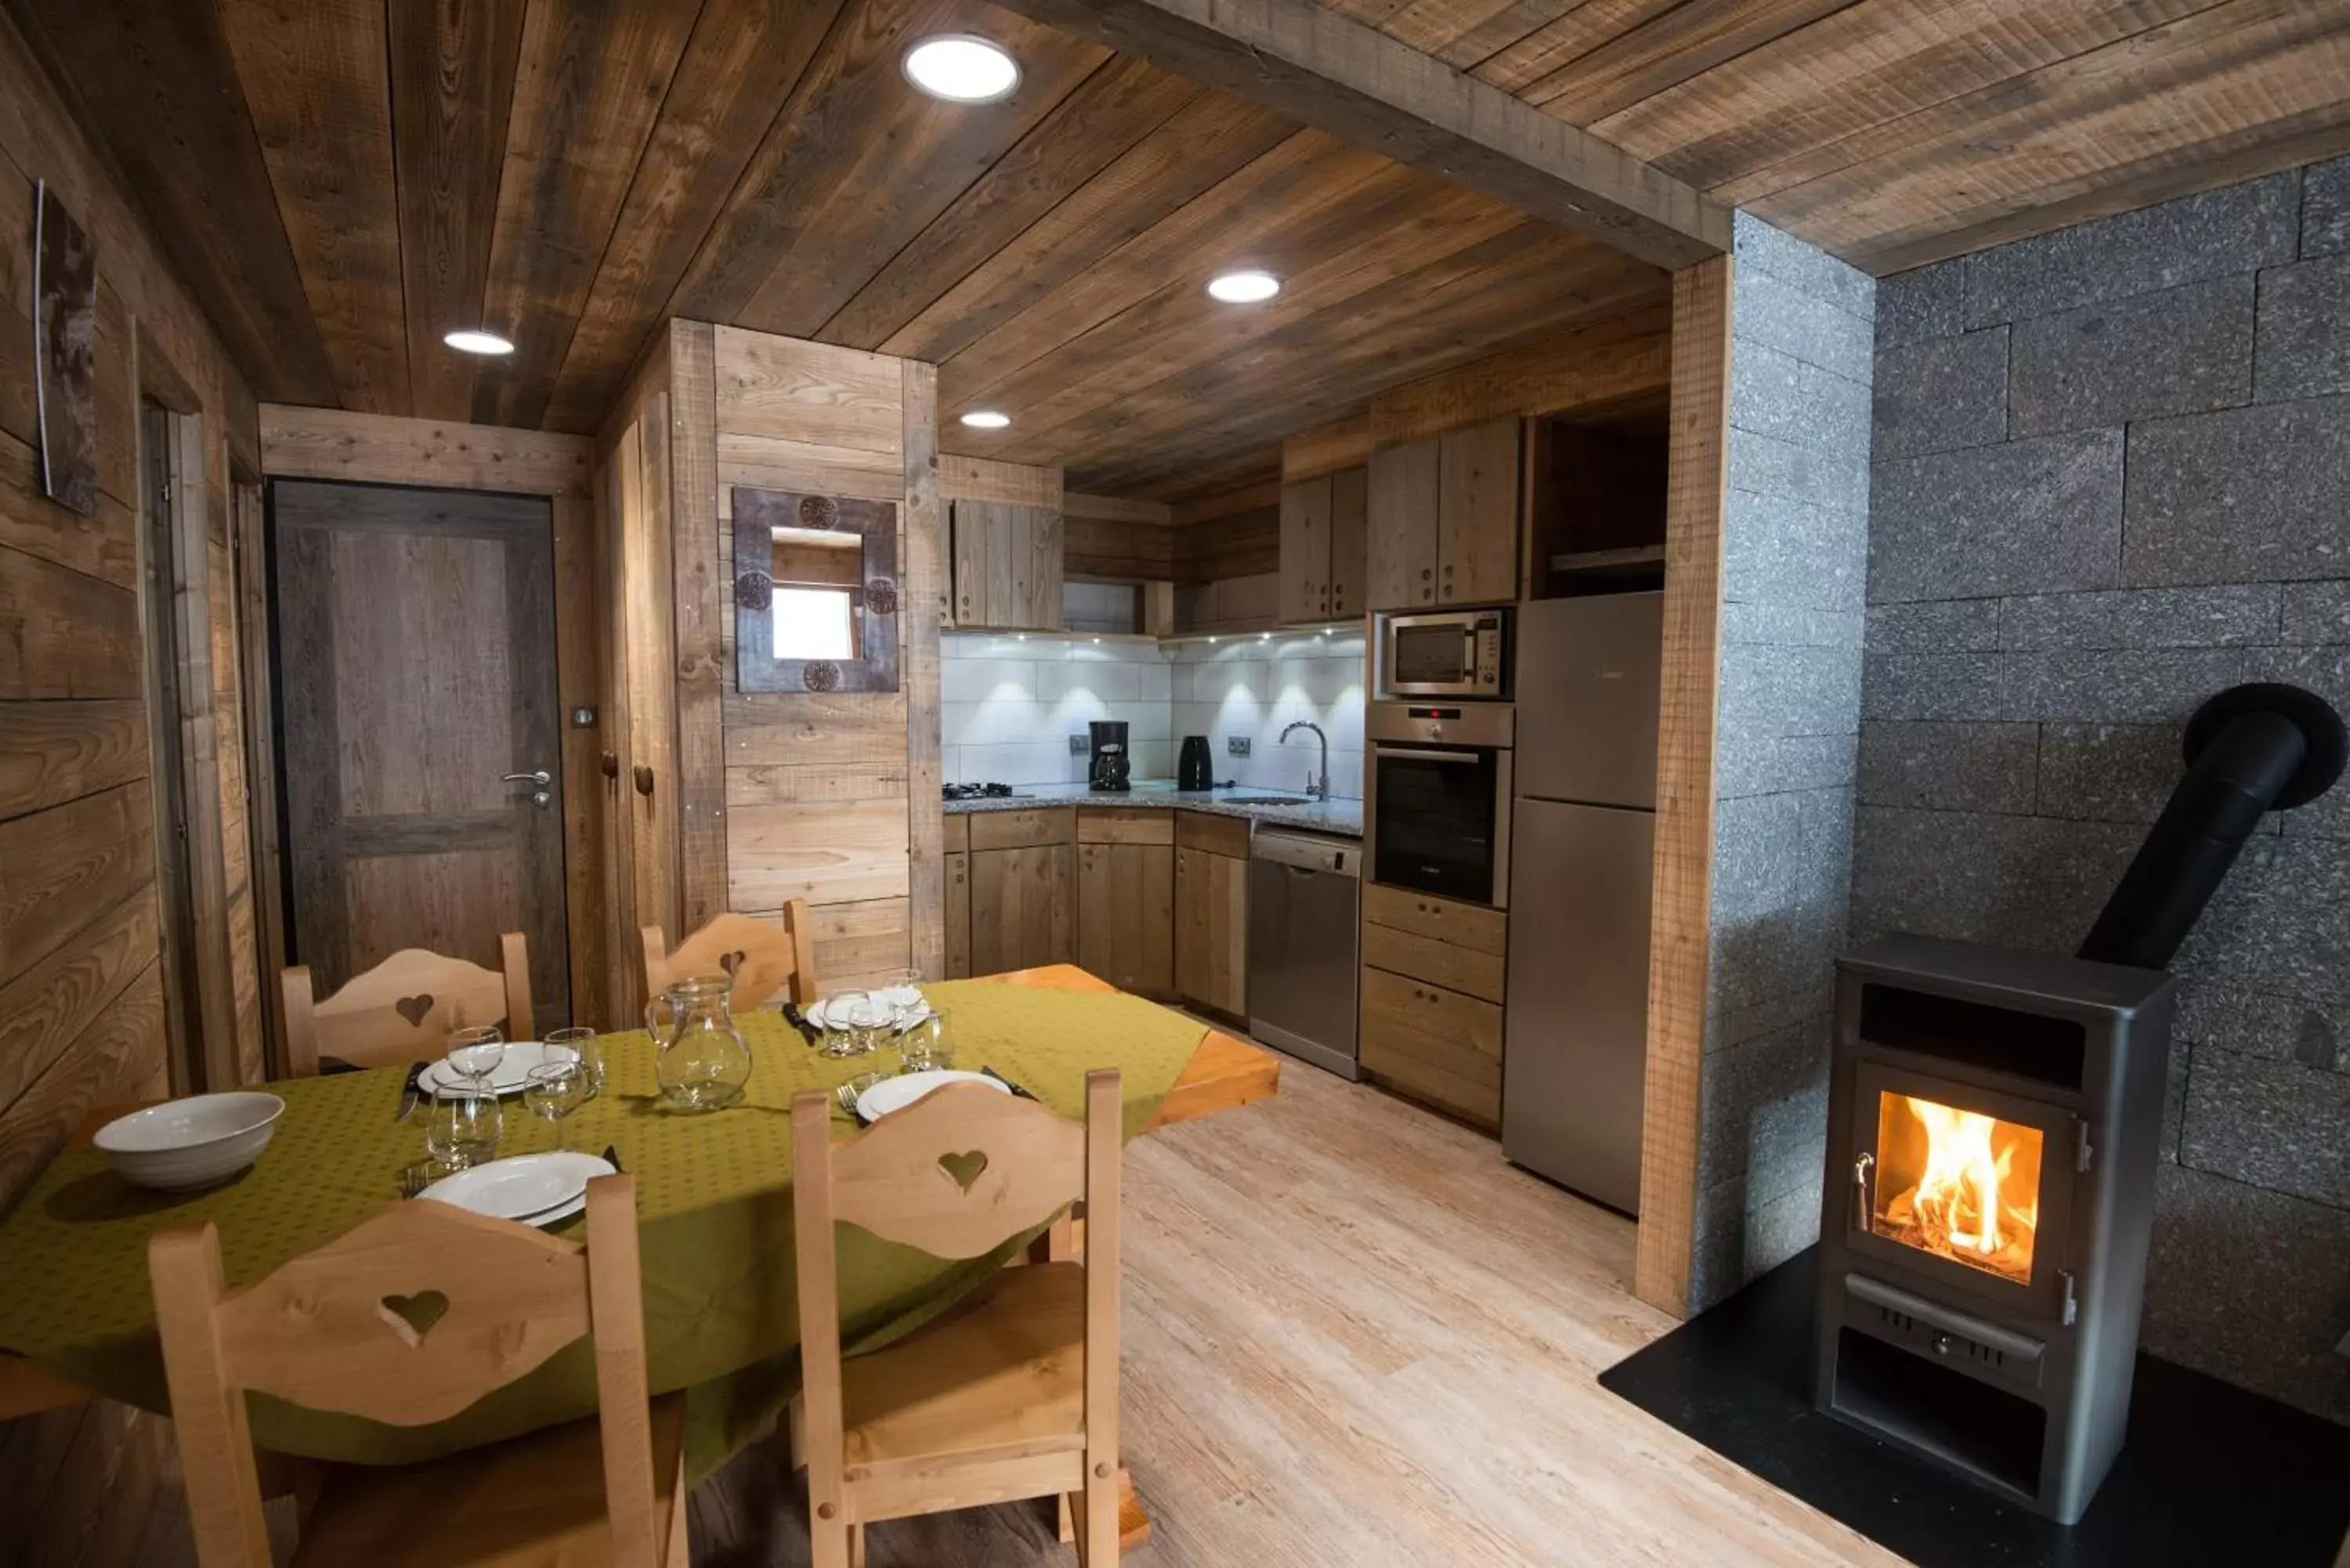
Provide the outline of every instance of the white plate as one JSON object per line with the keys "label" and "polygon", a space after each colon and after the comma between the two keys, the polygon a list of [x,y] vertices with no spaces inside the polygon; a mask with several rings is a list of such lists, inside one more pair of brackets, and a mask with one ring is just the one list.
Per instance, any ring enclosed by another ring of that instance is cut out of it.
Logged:
{"label": "white plate", "polygon": [[[931,1010],[920,989],[908,985],[878,989],[867,994],[890,1012],[886,1014],[869,1014],[854,1021],[873,1028],[895,1018],[905,1025],[930,1016]],[[847,1021],[848,997],[828,998],[811,1005],[805,1013],[810,1023],[820,1028],[833,1027],[837,1022]]]}
{"label": "white plate", "polygon": [[981,1073],[953,1070],[929,1070],[889,1078],[865,1091],[858,1099],[858,1114],[868,1123],[917,1101],[950,1083],[970,1082],[984,1084],[1008,1096],[1011,1088],[1000,1080]]}
{"label": "white plate", "polygon": [[[509,1042],[498,1065],[487,1081],[492,1091],[502,1097],[521,1092],[530,1071],[550,1061],[548,1048],[537,1041]],[[470,1082],[457,1074],[444,1059],[429,1064],[418,1081],[421,1093],[428,1096],[444,1089],[462,1089]]]}
{"label": "white plate", "polygon": [[488,1216],[536,1224],[546,1224],[584,1207],[585,1187],[590,1179],[614,1173],[614,1168],[601,1158],[577,1152],[551,1152],[495,1159],[451,1175],[425,1189],[420,1197]]}

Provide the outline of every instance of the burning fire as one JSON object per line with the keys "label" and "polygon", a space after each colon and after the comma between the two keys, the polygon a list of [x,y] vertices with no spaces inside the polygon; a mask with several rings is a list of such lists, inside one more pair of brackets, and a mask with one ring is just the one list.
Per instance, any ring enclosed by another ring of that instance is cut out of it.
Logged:
{"label": "burning fire", "polygon": [[1881,1137],[1888,1187],[1913,1168],[1916,1179],[1884,1203],[1879,1231],[1896,1240],[2022,1282],[2029,1282],[2037,1220],[2040,1156],[2038,1131],[1914,1096],[1891,1096],[1923,1127],[1923,1166],[1895,1157],[1897,1147],[1915,1150],[1916,1134],[1899,1140]]}

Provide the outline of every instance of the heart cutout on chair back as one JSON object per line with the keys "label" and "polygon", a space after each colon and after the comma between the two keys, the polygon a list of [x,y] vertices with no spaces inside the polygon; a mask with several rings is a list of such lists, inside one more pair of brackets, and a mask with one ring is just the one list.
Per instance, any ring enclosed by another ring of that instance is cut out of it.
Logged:
{"label": "heart cutout on chair back", "polygon": [[966,1196],[987,1168],[988,1158],[983,1150],[971,1150],[959,1153],[942,1154],[937,1160],[938,1166]]}
{"label": "heart cutout on chair back", "polygon": [[421,993],[417,995],[400,998],[394,1003],[395,1011],[412,1027],[421,1027],[427,1015],[431,1012],[436,999],[430,993]]}
{"label": "heart cutout on chair back", "polygon": [[412,1295],[391,1295],[381,1298],[378,1309],[387,1324],[412,1348],[418,1345],[450,1309],[449,1299],[438,1290],[428,1290]]}
{"label": "heart cutout on chair back", "polygon": [[745,952],[738,950],[723,954],[719,961],[722,968],[731,980],[735,976],[745,961],[747,956]]}

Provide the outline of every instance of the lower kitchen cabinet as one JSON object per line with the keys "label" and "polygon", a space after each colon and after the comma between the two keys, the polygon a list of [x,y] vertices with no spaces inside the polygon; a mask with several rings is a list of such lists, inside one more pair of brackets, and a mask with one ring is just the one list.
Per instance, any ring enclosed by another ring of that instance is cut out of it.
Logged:
{"label": "lower kitchen cabinet", "polygon": [[1249,823],[1242,819],[1180,811],[1178,815],[1175,865],[1175,986],[1181,998],[1191,1004],[1239,1021],[1247,1015]]}
{"label": "lower kitchen cabinet", "polygon": [[944,926],[946,979],[968,978],[972,974],[971,913],[968,852],[953,851],[943,856],[945,910]]}
{"label": "lower kitchen cabinet", "polygon": [[970,973],[980,975],[1073,961],[1075,812],[1063,809],[975,814],[969,818],[969,924]]}
{"label": "lower kitchen cabinet", "polygon": [[1487,1129],[1497,1128],[1500,1121],[1507,916],[1499,911],[1384,887],[1365,888],[1359,1050],[1362,1068],[1390,1087]]}
{"label": "lower kitchen cabinet", "polygon": [[1125,991],[1162,999],[1175,994],[1175,856],[1172,814],[1160,810],[1115,811],[1094,810],[1078,813],[1076,857],[1077,961],[1082,968]]}

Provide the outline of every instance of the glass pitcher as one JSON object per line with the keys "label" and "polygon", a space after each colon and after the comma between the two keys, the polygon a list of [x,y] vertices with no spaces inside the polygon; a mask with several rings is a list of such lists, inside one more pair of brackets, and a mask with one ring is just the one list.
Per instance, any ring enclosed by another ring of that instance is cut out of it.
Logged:
{"label": "glass pitcher", "polygon": [[645,1010],[646,1024],[657,1045],[656,1068],[661,1096],[676,1110],[691,1113],[717,1110],[740,1100],[752,1070],[751,1053],[732,1015],[728,976],[696,976],[675,981]]}

